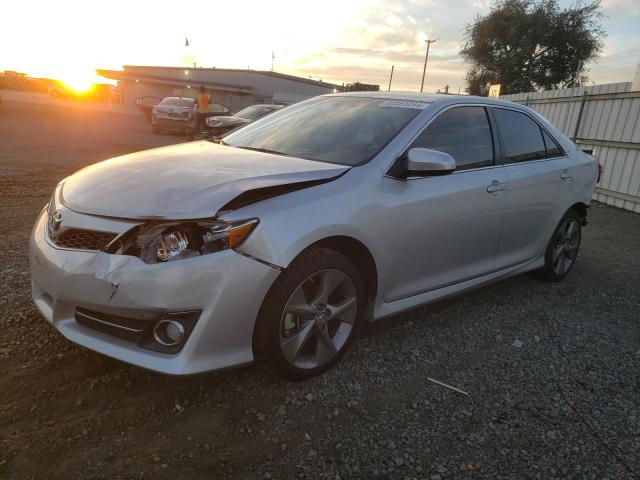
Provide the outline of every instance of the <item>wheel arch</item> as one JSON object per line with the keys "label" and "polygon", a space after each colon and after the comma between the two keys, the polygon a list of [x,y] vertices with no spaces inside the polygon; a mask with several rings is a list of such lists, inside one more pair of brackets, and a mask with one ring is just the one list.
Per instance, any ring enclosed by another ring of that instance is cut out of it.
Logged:
{"label": "wheel arch", "polygon": [[578,202],[574,204],[567,210],[573,210],[577,212],[580,216],[582,225],[586,225],[586,221],[587,213],[588,206],[584,203],[582,202]]}
{"label": "wheel arch", "polygon": [[[299,257],[312,248],[319,247],[327,248],[335,251],[343,255],[353,262],[360,273],[367,289],[367,293],[368,297],[365,318],[368,319],[372,318],[374,299],[378,292],[378,269],[374,258],[369,248],[360,241],[352,237],[344,235],[336,235],[323,238],[310,244],[300,251],[292,260],[289,264],[290,265]],[[253,326],[252,341],[252,348],[255,360],[260,360],[268,357],[268,349],[258,341],[257,322]],[[261,311],[271,292],[273,284],[262,301]]]}
{"label": "wheel arch", "polygon": [[376,297],[378,290],[378,270],[373,256],[369,249],[361,242],[353,237],[340,235],[327,237],[318,241],[311,245],[306,249],[318,246],[328,248],[344,255],[353,262],[362,275],[362,278],[366,286],[369,297]]}

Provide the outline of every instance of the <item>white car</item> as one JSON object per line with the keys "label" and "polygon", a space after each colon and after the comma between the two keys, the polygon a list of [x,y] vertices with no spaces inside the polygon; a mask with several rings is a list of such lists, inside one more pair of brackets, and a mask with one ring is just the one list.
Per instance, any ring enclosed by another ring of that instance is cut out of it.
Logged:
{"label": "white car", "polygon": [[586,213],[600,171],[594,158],[582,151],[542,117],[524,106],[492,99],[461,96],[364,92],[317,97],[277,111],[225,137],[223,143],[193,142],[131,154],[93,165],[61,181],[35,223],[30,246],[33,298],[43,317],[72,342],[135,365],[169,374],[194,374],[268,359],[281,375],[302,379],[325,371],[340,359],[360,325],[501,279],[535,269],[546,280],[560,281],[575,265]]}

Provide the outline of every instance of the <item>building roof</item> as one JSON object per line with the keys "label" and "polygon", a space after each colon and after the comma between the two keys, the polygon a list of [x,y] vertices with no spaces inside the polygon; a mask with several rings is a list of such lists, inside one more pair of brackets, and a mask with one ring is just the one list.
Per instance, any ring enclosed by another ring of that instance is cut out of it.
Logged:
{"label": "building roof", "polygon": [[305,83],[330,89],[342,90],[343,86],[326,82],[270,71],[263,70],[241,69],[215,68],[203,68],[199,67],[195,68],[190,67],[156,66],[124,65],[122,71],[112,70],[98,70],[99,74],[106,77],[119,80],[129,76],[127,70],[133,70],[140,71],[149,70],[182,71],[187,70],[200,71],[240,73],[251,73],[285,79],[301,83]]}
{"label": "building roof", "polygon": [[204,80],[183,79],[167,76],[154,75],[143,73],[137,73],[133,74],[125,71],[98,69],[96,71],[98,75],[115,80],[128,80],[135,81],[142,80],[151,83],[188,86],[192,86],[196,87],[202,85],[210,87],[217,90],[222,90],[243,93],[252,93],[253,87],[242,85],[208,81]]}

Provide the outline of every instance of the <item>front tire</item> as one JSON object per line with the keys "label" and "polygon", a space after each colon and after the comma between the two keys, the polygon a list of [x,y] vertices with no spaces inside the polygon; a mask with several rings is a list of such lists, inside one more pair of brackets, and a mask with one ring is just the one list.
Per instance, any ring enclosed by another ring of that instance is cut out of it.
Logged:
{"label": "front tire", "polygon": [[366,290],[360,273],[351,261],[342,254],[326,248],[314,247],[300,255],[278,278],[267,295],[257,320],[254,338],[254,349],[257,357],[267,356],[277,374],[292,380],[302,380],[318,375],[338,363],[351,342],[360,323],[360,319],[365,309]]}
{"label": "front tire", "polygon": [[545,253],[545,265],[537,272],[539,277],[545,281],[554,282],[561,281],[569,272],[573,267],[577,258],[581,239],[581,229],[582,217],[574,210],[569,210],[560,221],[550,240]]}

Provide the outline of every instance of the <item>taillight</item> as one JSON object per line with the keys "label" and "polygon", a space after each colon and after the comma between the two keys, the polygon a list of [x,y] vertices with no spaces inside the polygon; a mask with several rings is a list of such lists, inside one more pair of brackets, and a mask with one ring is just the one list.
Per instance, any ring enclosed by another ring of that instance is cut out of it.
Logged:
{"label": "taillight", "polygon": [[598,173],[597,182],[595,183],[599,183],[602,177],[603,171],[604,171],[604,167],[602,164],[598,164]]}

